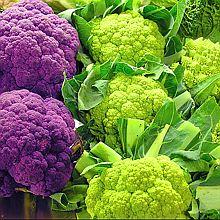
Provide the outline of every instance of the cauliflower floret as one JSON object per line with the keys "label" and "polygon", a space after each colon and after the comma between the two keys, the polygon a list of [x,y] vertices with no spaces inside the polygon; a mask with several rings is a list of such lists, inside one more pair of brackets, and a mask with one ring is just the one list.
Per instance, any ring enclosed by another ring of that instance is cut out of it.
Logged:
{"label": "cauliflower floret", "polygon": [[144,76],[128,76],[122,73],[118,73],[115,78],[110,81],[108,87],[106,96],[102,102],[94,108],[90,110],[91,119],[95,120],[95,130],[104,130],[105,136],[105,142],[110,146],[116,146],[118,137],[117,124],[117,120],[120,118],[131,118],[145,120],[149,124],[152,120],[163,104],[168,97],[165,91],[159,83],[151,79]]}
{"label": "cauliflower floret", "polygon": [[71,176],[73,165],[71,161],[72,156],[72,152],[70,148],[77,140],[77,136],[74,129],[75,125],[71,114],[61,102],[52,98],[43,99],[38,95],[25,90],[19,90],[17,91],[7,92],[0,95],[0,196],[10,196],[14,191],[14,181],[26,188],[36,195],[42,195],[47,196],[62,189],[64,187]]}
{"label": "cauliflower floret", "polygon": [[219,143],[220,143],[220,121],[216,126],[213,132],[212,133],[212,138],[214,142]]}
{"label": "cauliflower floret", "polygon": [[40,94],[43,97],[51,97],[60,98],[61,94],[61,87],[63,80],[63,72],[67,72],[67,77],[72,77],[76,71],[76,62],[75,58],[79,45],[78,35],[75,29],[64,19],[59,18],[46,3],[39,0],[21,0],[20,2],[14,5],[0,14],[0,83],[0,94],[4,92],[16,89],[28,89],[33,92]]}
{"label": "cauliflower floret", "polygon": [[102,19],[98,18],[91,21],[92,27],[91,34],[91,38],[89,41],[90,54],[91,53],[95,61],[102,63],[109,60],[115,60],[116,57],[121,61],[126,62],[132,65],[136,64],[142,59],[145,54],[149,54],[154,55],[162,59],[164,52],[165,41],[158,29],[157,24],[152,21],[143,18],[139,13],[132,11],[128,11],[117,15],[119,14],[114,14],[108,15]]}
{"label": "cauliflower floret", "polygon": [[[203,39],[204,38],[200,38],[196,40],[191,39],[187,41],[185,46],[184,49],[185,51],[183,56],[182,57],[182,64],[185,68],[184,79],[186,86],[190,89],[191,89],[199,83],[206,79],[210,76],[212,76],[219,73],[220,71],[220,44],[218,43],[214,43],[209,40]],[[213,95],[215,95],[217,99],[220,99],[220,91],[219,87],[220,85],[220,81],[213,90]]]}
{"label": "cauliflower floret", "polygon": [[160,156],[156,158],[149,157],[136,160],[126,159],[113,164],[113,167],[108,169],[99,176],[91,180],[88,188],[86,200],[87,210],[92,217],[100,219],[139,219],[164,218],[173,219],[182,218],[189,207],[191,202],[192,196],[182,170],[178,165],[165,156]]}

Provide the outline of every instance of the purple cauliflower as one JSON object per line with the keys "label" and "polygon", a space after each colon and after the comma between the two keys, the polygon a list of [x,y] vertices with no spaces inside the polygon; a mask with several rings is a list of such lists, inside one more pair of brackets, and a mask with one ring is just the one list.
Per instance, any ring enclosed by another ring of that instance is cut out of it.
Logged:
{"label": "purple cauliflower", "polygon": [[63,80],[63,72],[65,71],[68,78],[73,76],[76,71],[76,56],[79,46],[79,41],[77,31],[64,19],[58,17],[47,4],[39,0],[22,0],[0,14],[0,94],[4,92],[20,89],[26,89],[39,94],[44,98],[48,97],[61,98],[61,87]]}
{"label": "purple cauliflower", "polygon": [[73,168],[71,147],[77,142],[78,137],[74,129],[75,125],[73,118],[63,103],[52,98],[43,99],[38,94],[32,93],[27,90],[14,90],[16,91],[7,92],[0,94],[0,197],[10,196],[14,191],[17,184],[21,185],[32,192],[33,194],[47,196],[62,189],[70,179]]}

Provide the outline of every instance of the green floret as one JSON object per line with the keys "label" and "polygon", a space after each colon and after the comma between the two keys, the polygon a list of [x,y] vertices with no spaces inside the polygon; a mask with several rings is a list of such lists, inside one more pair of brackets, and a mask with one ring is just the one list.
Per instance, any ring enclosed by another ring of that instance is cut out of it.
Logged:
{"label": "green floret", "polygon": [[126,159],[113,164],[113,167],[108,169],[99,176],[91,180],[89,186],[86,199],[87,210],[93,218],[104,219],[110,219],[114,218],[125,219],[132,219],[171,218],[169,219],[183,218],[185,212],[189,207],[192,197],[187,183],[182,170],[178,165],[165,156],[160,156],[156,158],[149,157],[136,160]]}
{"label": "green floret", "polygon": [[220,121],[216,126],[212,134],[212,138],[214,142],[220,143]]}
{"label": "green floret", "polygon": [[[185,68],[184,80],[186,85],[189,89],[191,89],[199,83],[207,79],[209,78],[207,77],[213,76],[220,73],[220,44],[218,43],[214,43],[209,40],[201,38],[200,38],[196,40],[189,39],[186,43],[184,51],[184,55],[182,57],[182,64]],[[219,87],[220,83],[217,83],[217,84],[213,91],[213,95],[215,95],[219,100],[220,96],[220,92]]]}
{"label": "green floret", "polygon": [[129,11],[119,14],[111,14],[102,19],[98,18],[91,21],[92,24],[91,37],[89,41],[89,46],[90,52],[94,60],[98,62],[103,63],[109,60],[114,60],[117,58],[121,61],[126,62],[132,65],[136,65],[144,56],[146,54],[150,54],[158,57],[163,59],[164,49],[165,45],[165,41],[163,37],[159,31],[157,24],[150,20],[143,18],[139,13],[132,11]]}
{"label": "green floret", "polygon": [[106,96],[100,104],[90,110],[91,117],[95,122],[95,130],[104,130],[105,136],[105,142],[111,146],[115,146],[117,142],[118,138],[117,122],[119,118],[129,118],[145,120],[148,125],[151,122],[158,111],[168,97],[166,92],[160,83],[157,82],[150,78],[141,75],[137,76],[129,76],[122,73],[119,73],[109,82]]}

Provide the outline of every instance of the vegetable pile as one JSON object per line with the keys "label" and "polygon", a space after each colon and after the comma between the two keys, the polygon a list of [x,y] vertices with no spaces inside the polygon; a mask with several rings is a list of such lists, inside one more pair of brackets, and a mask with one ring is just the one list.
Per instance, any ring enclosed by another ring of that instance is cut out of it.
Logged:
{"label": "vegetable pile", "polygon": [[51,198],[51,209],[61,212],[74,211],[79,219],[220,219],[220,30],[220,2],[216,0],[162,0],[80,0],[21,0],[21,1],[0,1],[0,194],[0,198],[15,196],[20,192]]}

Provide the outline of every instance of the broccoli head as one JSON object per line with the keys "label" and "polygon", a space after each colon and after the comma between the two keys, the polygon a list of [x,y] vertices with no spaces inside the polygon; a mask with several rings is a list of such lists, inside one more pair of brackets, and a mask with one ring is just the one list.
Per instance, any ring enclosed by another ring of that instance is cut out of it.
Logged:
{"label": "broccoli head", "polygon": [[71,160],[73,154],[70,147],[77,141],[77,135],[74,129],[75,125],[71,114],[61,102],[52,98],[43,99],[37,94],[32,93],[27,90],[18,90],[0,94],[0,196],[10,196],[15,190],[13,187],[15,182],[30,190],[34,194],[47,196],[62,189],[70,178],[73,167]]}
{"label": "broccoli head", "polygon": [[[199,83],[220,72],[220,44],[218,43],[214,43],[211,41],[207,39],[200,38],[196,40],[194,40],[190,39],[186,42],[183,56],[182,57],[182,64],[185,68],[184,80],[186,85],[189,89],[191,89]],[[220,99],[220,92],[219,87],[220,83],[218,83],[213,91],[213,95],[215,95],[217,99]]]}
{"label": "broccoli head", "polygon": [[176,163],[171,161],[167,156],[158,156],[157,158],[149,157],[136,160],[127,159],[114,163],[112,168],[109,168],[99,176],[94,178],[90,181],[86,199],[87,210],[93,218],[104,219],[149,219],[158,218],[162,219],[166,218],[171,219],[183,218],[190,205],[192,197],[189,187],[184,177],[183,171]]}
{"label": "broccoli head", "polygon": [[97,18],[91,21],[92,30],[91,31],[91,37],[88,43],[90,52],[94,60],[100,63],[110,60],[114,60],[117,58],[121,61],[126,62],[132,65],[136,65],[144,56],[146,54],[150,54],[158,57],[162,59],[164,53],[165,41],[163,37],[159,31],[157,24],[150,20],[143,18],[139,13],[132,11],[128,11],[120,14],[111,14],[102,19],[101,18]]}
{"label": "broccoli head", "polygon": [[117,146],[118,134],[117,126],[117,122],[119,118],[131,118],[145,120],[149,124],[153,120],[155,115],[168,97],[166,92],[160,83],[155,81],[152,79],[141,75],[137,76],[129,76],[123,73],[119,73],[108,83],[107,93],[105,97],[101,103],[95,107],[90,110],[90,116],[94,121],[94,129],[99,131],[103,131],[105,135],[105,142],[110,146]]}
{"label": "broccoli head", "polygon": [[44,97],[60,97],[60,92],[63,79],[63,72],[65,71],[68,77],[72,77],[76,70],[76,62],[75,58],[79,45],[78,35],[75,29],[64,19],[59,18],[46,3],[39,0],[22,0],[0,14],[0,83],[0,93],[17,89],[26,89],[39,94]]}
{"label": "broccoli head", "polygon": [[220,121],[216,126],[213,132],[212,133],[212,138],[214,142],[220,143]]}

